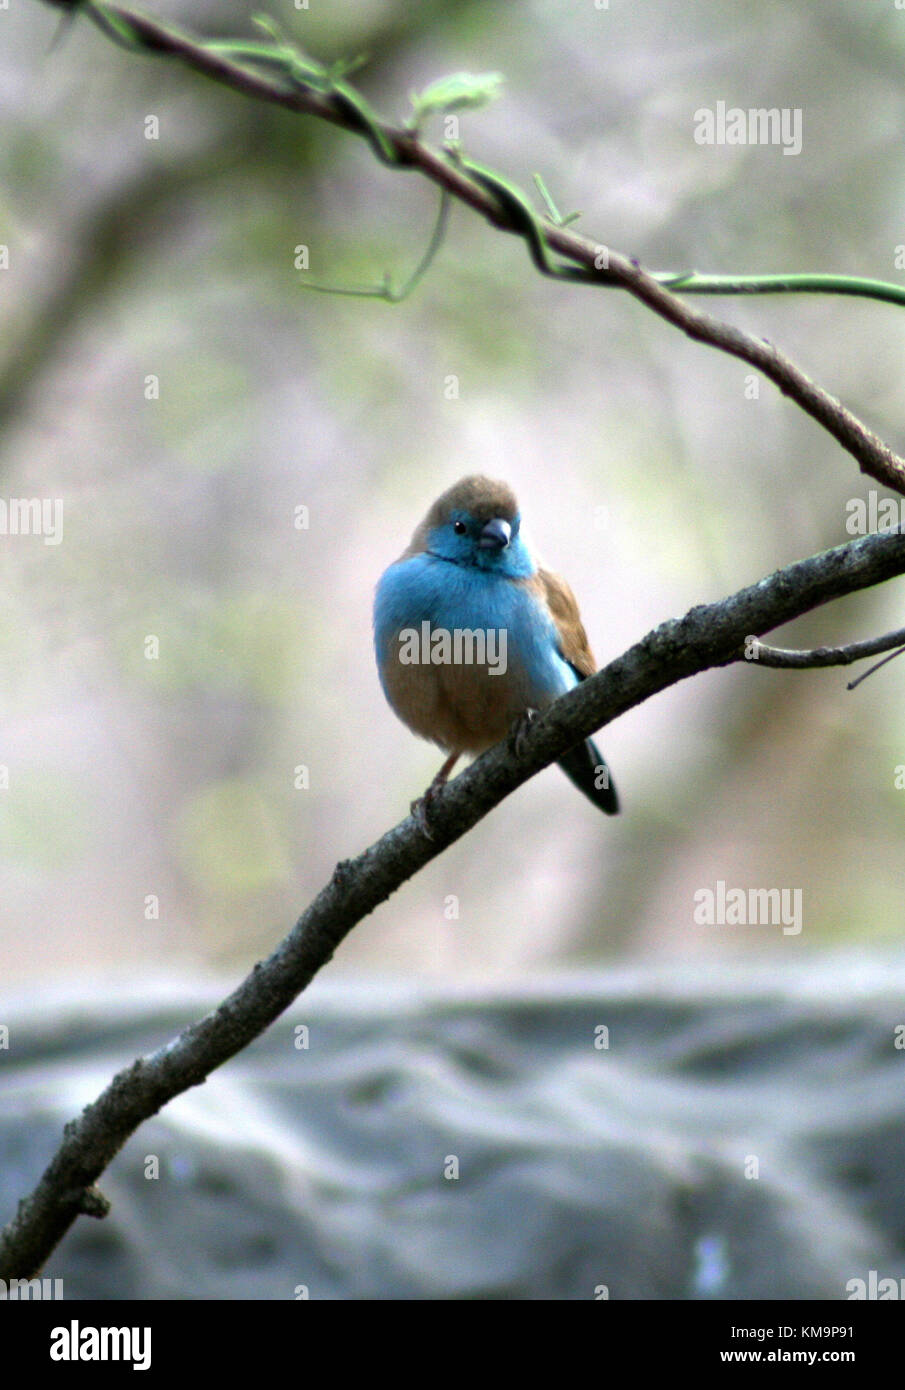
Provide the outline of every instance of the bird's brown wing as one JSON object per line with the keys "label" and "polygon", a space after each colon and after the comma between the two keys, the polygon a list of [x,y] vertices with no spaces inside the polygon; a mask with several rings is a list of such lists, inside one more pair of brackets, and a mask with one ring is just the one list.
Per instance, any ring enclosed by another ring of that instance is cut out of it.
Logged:
{"label": "bird's brown wing", "polygon": [[545,598],[558,630],[561,654],[583,680],[598,670],[580,615],[576,597],[563,577],[539,567],[537,574]]}

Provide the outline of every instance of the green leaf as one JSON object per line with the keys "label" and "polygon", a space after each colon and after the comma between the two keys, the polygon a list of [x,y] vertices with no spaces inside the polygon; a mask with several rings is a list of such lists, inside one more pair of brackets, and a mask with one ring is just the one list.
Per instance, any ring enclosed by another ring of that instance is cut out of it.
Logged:
{"label": "green leaf", "polygon": [[426,116],[439,112],[480,108],[495,100],[500,94],[504,76],[498,72],[475,74],[461,72],[436,80],[421,92],[410,94],[414,113],[409,125],[418,128]]}

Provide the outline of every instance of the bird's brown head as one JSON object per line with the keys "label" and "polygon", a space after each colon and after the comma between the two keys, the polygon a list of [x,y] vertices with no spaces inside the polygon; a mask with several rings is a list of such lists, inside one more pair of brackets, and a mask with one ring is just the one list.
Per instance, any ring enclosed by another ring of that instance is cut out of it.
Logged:
{"label": "bird's brown head", "polygon": [[493,523],[498,523],[497,532],[499,541],[504,547],[517,534],[520,520],[518,504],[511,487],[505,482],[492,480],[481,475],[471,475],[459,480],[437,498],[415,531],[407,553],[412,554],[432,550],[432,541],[450,527],[460,530],[465,526],[478,537],[484,532],[484,549],[493,539],[494,531]]}

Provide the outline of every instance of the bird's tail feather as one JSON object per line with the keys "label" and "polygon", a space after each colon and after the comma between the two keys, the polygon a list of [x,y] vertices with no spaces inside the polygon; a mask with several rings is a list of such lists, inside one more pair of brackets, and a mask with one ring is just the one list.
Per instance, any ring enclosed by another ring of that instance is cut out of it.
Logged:
{"label": "bird's tail feather", "polygon": [[607,765],[593,741],[589,739],[573,748],[559,760],[559,765],[572,781],[598,808],[611,815],[619,813],[619,799]]}

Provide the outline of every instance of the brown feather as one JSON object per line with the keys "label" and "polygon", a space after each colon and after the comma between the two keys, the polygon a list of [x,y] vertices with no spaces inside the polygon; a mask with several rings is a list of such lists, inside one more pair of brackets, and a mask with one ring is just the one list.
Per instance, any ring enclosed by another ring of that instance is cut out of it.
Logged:
{"label": "brown feather", "polygon": [[527,691],[518,671],[513,669],[505,676],[488,676],[486,665],[464,665],[402,664],[395,656],[396,642],[390,644],[384,675],[388,698],[399,717],[415,732],[449,751],[479,753],[505,737],[529,703]]}
{"label": "brown feather", "polygon": [[597,672],[597,666],[580,615],[576,597],[568,584],[561,576],[539,567],[537,575],[543,595],[552,615],[559,634],[561,655],[574,668],[583,679]]}

